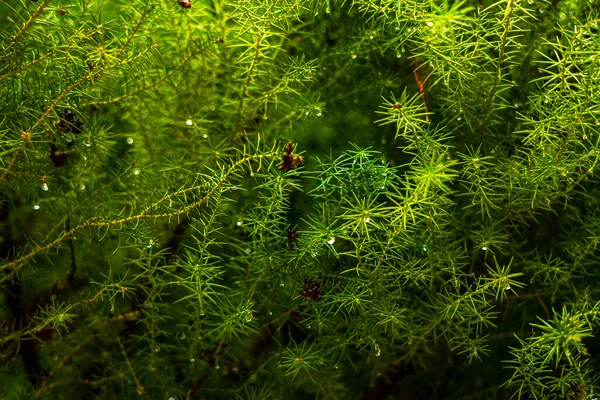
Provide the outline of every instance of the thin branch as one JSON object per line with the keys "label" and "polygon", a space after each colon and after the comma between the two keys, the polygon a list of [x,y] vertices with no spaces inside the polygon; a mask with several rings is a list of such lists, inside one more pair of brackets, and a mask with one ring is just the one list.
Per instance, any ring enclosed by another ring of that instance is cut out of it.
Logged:
{"label": "thin branch", "polygon": [[20,40],[27,30],[34,22],[47,5],[49,4],[51,0],[45,0],[36,10],[22,28],[16,28],[19,29],[19,33],[12,38],[13,44],[17,43]]}

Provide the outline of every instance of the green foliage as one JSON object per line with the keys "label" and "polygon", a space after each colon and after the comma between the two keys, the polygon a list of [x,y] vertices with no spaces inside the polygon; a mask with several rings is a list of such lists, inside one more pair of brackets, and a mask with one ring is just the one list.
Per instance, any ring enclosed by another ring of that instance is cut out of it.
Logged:
{"label": "green foliage", "polygon": [[461,0],[245,1],[158,0],[0,0],[0,289],[0,397],[8,399],[169,398],[304,399],[596,399],[598,374],[600,197],[597,179],[600,156],[600,7],[593,0]]}

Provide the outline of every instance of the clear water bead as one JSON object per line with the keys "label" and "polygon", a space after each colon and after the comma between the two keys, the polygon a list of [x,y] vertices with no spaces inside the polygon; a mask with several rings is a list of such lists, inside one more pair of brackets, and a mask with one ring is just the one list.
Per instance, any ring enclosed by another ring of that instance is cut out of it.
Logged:
{"label": "clear water bead", "polygon": [[432,27],[433,26],[433,22],[431,21],[427,21],[427,26]]}
{"label": "clear water bead", "polygon": [[208,136],[207,134],[203,134],[203,138],[205,139],[209,137]]}
{"label": "clear water bead", "polygon": [[352,54],[352,59],[356,59],[357,57],[357,55],[356,54]]}
{"label": "clear water bead", "polygon": [[48,183],[46,182],[42,182],[41,185],[42,190],[44,191],[48,191],[49,189]]}
{"label": "clear water bead", "polygon": [[134,175],[138,175],[140,174],[140,170],[139,169],[135,169],[133,172]]}
{"label": "clear water bead", "polygon": [[86,185],[85,184],[81,184],[79,187],[79,191],[80,190],[82,191],[86,189]]}
{"label": "clear water bead", "polygon": [[193,121],[191,119],[187,119],[189,120],[186,120],[186,124],[187,126],[191,126],[193,125]]}
{"label": "clear water bead", "polygon": [[489,249],[485,246],[484,245],[481,249],[484,251],[487,251]]}
{"label": "clear water bead", "polygon": [[369,223],[370,221],[370,217],[366,217],[364,221],[365,223]]}
{"label": "clear water bead", "polygon": [[237,226],[240,226],[244,223],[242,221],[238,221],[237,224]]}
{"label": "clear water bead", "polygon": [[34,205],[33,208],[35,210],[39,210],[40,208],[40,206],[38,205]]}
{"label": "clear water bead", "polygon": [[332,245],[334,244],[336,239],[333,237],[331,237],[327,242],[327,244]]}
{"label": "clear water bead", "polygon": [[374,346],[374,353],[375,357],[379,357],[381,355],[381,351],[380,346],[376,343]]}
{"label": "clear water bead", "polygon": [[133,145],[134,139],[130,137],[128,138],[127,139],[127,144],[131,145],[132,143]]}

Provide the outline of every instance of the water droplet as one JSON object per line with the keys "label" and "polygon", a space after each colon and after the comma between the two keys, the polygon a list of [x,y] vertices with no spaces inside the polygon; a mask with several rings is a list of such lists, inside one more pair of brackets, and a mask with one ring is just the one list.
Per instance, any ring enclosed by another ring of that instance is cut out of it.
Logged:
{"label": "water droplet", "polygon": [[332,245],[334,244],[336,239],[333,237],[331,237],[327,242],[327,244]]}
{"label": "water droplet", "polygon": [[511,288],[511,286],[509,285],[504,289],[506,290],[510,290]]}
{"label": "water droplet", "polygon": [[397,53],[396,55],[396,59],[397,57],[398,59],[402,57],[402,54],[401,53]]}
{"label": "water droplet", "polygon": [[376,343],[374,346],[374,353],[375,357],[379,357],[381,355],[381,351],[380,346]]}
{"label": "water droplet", "polygon": [[218,370],[221,368],[218,364],[216,367],[215,365],[215,369]]}
{"label": "water droplet", "polygon": [[251,249],[249,248],[248,248],[244,251],[248,254],[251,253]]}
{"label": "water droplet", "polygon": [[386,139],[382,139],[381,142],[381,143],[385,145],[387,142],[387,140]]}
{"label": "water droplet", "polygon": [[462,117],[457,117],[456,119],[457,121],[461,121],[462,119]]}
{"label": "water droplet", "polygon": [[39,210],[40,208],[40,206],[38,205],[34,205],[33,208],[35,210]]}
{"label": "water droplet", "polygon": [[86,185],[85,184],[81,184],[79,187],[79,191],[80,190],[82,191],[86,189]]}
{"label": "water droplet", "polygon": [[585,133],[582,137],[583,140],[587,140],[588,138],[588,137]]}
{"label": "water droplet", "polygon": [[147,249],[148,248],[151,248],[153,246],[154,242],[152,239],[146,244]]}
{"label": "water droplet", "polygon": [[382,191],[386,189],[386,187],[382,185],[382,186],[379,187],[379,190],[383,190]]}
{"label": "water droplet", "polygon": [[187,119],[189,120],[186,120],[186,124],[187,126],[191,126],[193,125],[193,121],[191,119]]}
{"label": "water droplet", "polygon": [[280,283],[280,287],[284,287],[286,285],[284,283]]}
{"label": "water droplet", "polygon": [[423,251],[427,252],[425,251],[427,251],[427,247],[425,246],[422,247]]}
{"label": "water droplet", "polygon": [[46,182],[42,182],[41,185],[42,190],[44,191],[48,191],[49,189],[48,183]]}
{"label": "water droplet", "polygon": [[517,108],[519,108],[520,107],[520,103],[514,103],[514,107]]}
{"label": "water droplet", "polygon": [[169,397],[168,400],[177,400],[173,397]]}
{"label": "water droplet", "polygon": [[263,115],[262,119],[265,120],[269,119],[268,118],[268,116],[267,115]]}
{"label": "water droplet", "polygon": [[134,139],[130,137],[128,138],[127,139],[127,144],[131,145],[132,143],[133,145]]}
{"label": "water droplet", "polygon": [[374,37],[375,36],[371,35],[369,37],[370,40],[374,39]]}
{"label": "water droplet", "polygon": [[307,329],[311,330],[309,329],[312,329],[312,327],[313,326],[309,325],[308,324]]}
{"label": "water droplet", "polygon": [[91,144],[90,143],[86,143],[85,146],[89,148],[90,146],[91,148]]}
{"label": "water droplet", "polygon": [[156,347],[154,351],[157,353],[160,352],[160,347]]}
{"label": "water droplet", "polygon": [[427,21],[427,26],[432,27],[433,26],[433,22],[431,21]]}
{"label": "water droplet", "polygon": [[534,4],[534,0],[528,0],[528,4],[530,5]]}
{"label": "water droplet", "polygon": [[329,14],[330,14],[331,11],[329,7],[326,8],[326,13]]}
{"label": "water droplet", "polygon": [[365,223],[369,223],[370,221],[370,217],[366,217],[364,221]]}
{"label": "water droplet", "polygon": [[190,363],[194,363],[195,361],[194,357],[193,359],[192,357],[190,360]]}
{"label": "water droplet", "polygon": [[133,172],[134,175],[138,175],[140,174],[140,170],[139,169],[135,169]]}
{"label": "water droplet", "polygon": [[336,363],[336,365],[334,365],[334,369],[337,369],[335,370],[339,369],[339,367]]}
{"label": "water droplet", "polygon": [[238,221],[237,224],[237,226],[240,226],[244,223],[242,221]]}
{"label": "water droplet", "polygon": [[272,316],[273,314],[272,310],[271,312],[270,310],[268,313],[269,316]]}
{"label": "water droplet", "polygon": [[204,133],[202,137],[205,139],[209,138],[208,137],[208,136],[205,132],[205,135]]}
{"label": "water droplet", "polygon": [[356,54],[352,54],[352,59],[356,59],[357,57],[357,55]]}
{"label": "water droplet", "polygon": [[484,245],[481,249],[484,251],[487,251],[489,249],[485,246]]}
{"label": "water droplet", "polygon": [[203,317],[205,316],[205,313],[202,312],[201,314],[200,312],[200,316]]}
{"label": "water droplet", "polygon": [[323,113],[319,112],[316,114],[318,117],[322,116],[322,114]]}

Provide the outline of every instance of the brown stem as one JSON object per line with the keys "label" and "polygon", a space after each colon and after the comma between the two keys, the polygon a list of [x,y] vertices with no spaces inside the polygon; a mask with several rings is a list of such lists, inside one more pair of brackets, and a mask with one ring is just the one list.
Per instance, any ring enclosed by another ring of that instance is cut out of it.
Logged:
{"label": "brown stem", "polygon": [[28,28],[32,25],[39,15],[50,2],[52,0],[45,0],[37,9],[34,13],[24,25],[22,28],[16,28],[19,29],[19,33],[12,38],[13,43],[15,43],[19,41],[25,33]]}

